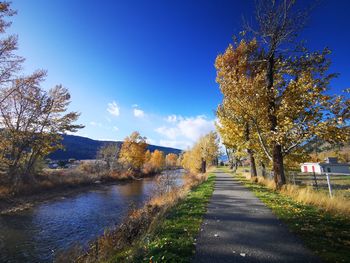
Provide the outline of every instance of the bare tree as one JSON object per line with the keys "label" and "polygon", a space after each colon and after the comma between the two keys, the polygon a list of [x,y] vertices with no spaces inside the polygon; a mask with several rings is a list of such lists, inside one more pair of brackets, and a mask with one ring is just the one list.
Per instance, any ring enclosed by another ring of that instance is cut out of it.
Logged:
{"label": "bare tree", "polygon": [[[4,100],[14,92],[13,88],[16,86],[12,86],[12,82],[17,78],[16,73],[21,69],[21,65],[25,59],[15,54],[17,47],[18,39],[16,35],[10,35],[0,39],[0,106]],[[11,17],[16,14],[16,11],[12,10],[9,2],[0,2],[0,34],[5,34],[7,28],[11,26],[11,22],[7,21],[7,17]],[[5,92],[4,88],[7,88]]]}
{"label": "bare tree", "polygon": [[113,167],[113,162],[114,164],[117,160],[119,156],[120,148],[116,143],[110,143],[101,147],[99,151],[98,150],[97,158],[102,160],[105,161],[106,165],[108,170],[111,170]]}

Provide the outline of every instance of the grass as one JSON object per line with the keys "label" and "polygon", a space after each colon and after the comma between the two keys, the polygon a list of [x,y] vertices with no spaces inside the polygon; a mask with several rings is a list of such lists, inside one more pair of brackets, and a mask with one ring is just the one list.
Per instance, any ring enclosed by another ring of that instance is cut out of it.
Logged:
{"label": "grass", "polygon": [[302,238],[307,247],[308,247],[323,260],[326,262],[350,262],[350,217],[343,214],[332,213],[316,206],[302,203],[295,200],[289,196],[269,188],[263,185],[254,183],[246,179],[241,173],[237,173],[235,177],[239,179],[247,187],[275,213],[277,217],[287,224],[290,230]]}
{"label": "grass", "polygon": [[12,185],[6,180],[0,181],[0,200],[15,197],[15,196],[19,197],[48,192],[50,190],[64,190],[67,188],[72,188],[87,185],[92,185],[96,183],[130,180],[134,179],[136,177],[145,177],[151,174],[136,173],[129,171],[119,170],[121,171],[109,171],[105,169],[101,169],[101,171],[95,171],[91,165],[83,163],[83,164],[77,167],[69,169],[44,169],[37,174],[33,175],[31,182],[23,183],[16,189],[12,189]]}
{"label": "grass", "polygon": [[[350,216],[350,199],[349,199],[343,195],[336,194],[331,199],[327,190],[316,190],[309,186],[294,185],[290,184],[286,184],[278,191],[282,194],[290,197],[296,201],[306,204],[315,206],[320,208],[335,215],[340,214],[347,216]],[[259,175],[256,179],[257,183],[273,190],[277,189],[274,181],[270,179],[265,178]]]}
{"label": "grass", "polygon": [[[340,198],[345,199],[349,202],[348,206],[350,206],[350,175],[342,175],[330,174],[330,181],[332,188],[332,192],[333,196]],[[300,174],[300,172],[296,172],[296,174],[293,179],[289,173],[291,183],[295,179],[298,185],[304,186],[314,184],[314,176],[311,174]],[[327,180],[325,174],[319,175],[316,174],[318,188],[317,192],[321,192],[328,196],[329,196]]]}
{"label": "grass", "polygon": [[130,250],[126,251],[115,256],[110,262],[189,262],[194,254],[195,250],[195,239],[199,232],[203,216],[206,211],[206,206],[212,194],[214,185],[215,178],[215,174],[210,174],[207,181],[193,189],[186,197],[167,212],[163,220],[160,221],[153,233],[148,235]]}

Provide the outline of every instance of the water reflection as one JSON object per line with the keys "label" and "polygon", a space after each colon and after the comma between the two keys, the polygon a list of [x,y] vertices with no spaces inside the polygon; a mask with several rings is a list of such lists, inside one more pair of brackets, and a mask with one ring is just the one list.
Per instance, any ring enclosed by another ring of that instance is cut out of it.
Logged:
{"label": "water reflection", "polygon": [[[145,179],[112,185],[102,186],[97,189],[77,194],[74,196],[57,200],[52,200],[38,205],[33,208],[13,214],[0,216],[0,262],[51,262],[54,254],[57,250],[66,249],[77,242],[84,244],[102,234],[105,228],[115,226],[128,212],[130,202],[140,207],[152,195],[155,185],[155,178],[147,178]],[[171,176],[176,176],[177,185],[182,184],[182,171],[173,171]]]}

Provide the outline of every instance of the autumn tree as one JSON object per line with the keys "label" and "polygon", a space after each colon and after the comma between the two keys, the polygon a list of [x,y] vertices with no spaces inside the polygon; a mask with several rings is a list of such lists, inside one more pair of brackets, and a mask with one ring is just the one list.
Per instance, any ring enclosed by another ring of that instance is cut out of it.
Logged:
{"label": "autumn tree", "polygon": [[[310,52],[294,41],[299,32],[305,25],[309,10],[298,10],[295,6],[295,0],[283,1],[260,1],[257,7],[256,16],[258,24],[258,30],[254,33],[260,38],[264,56],[263,57],[266,68],[266,75],[267,109],[266,114],[268,118],[270,131],[268,135],[271,139],[272,148],[271,155],[276,182],[280,185],[285,183],[284,167],[283,162],[284,152],[287,153],[312,136],[319,134],[329,139],[342,140],[347,136],[338,124],[339,118],[343,121],[348,117],[348,109],[342,107],[350,104],[339,97],[326,96],[330,80],[336,75],[327,73],[331,62],[326,58],[330,51],[326,49],[320,52]],[[288,143],[290,147],[283,147]]]}
{"label": "autumn tree", "polygon": [[176,166],[178,167],[181,167],[182,166],[183,156],[183,152],[181,152],[178,157],[176,162]]}
{"label": "autumn tree", "polygon": [[196,145],[199,149],[199,151],[201,155],[201,173],[205,173],[207,167],[215,164],[216,165],[220,153],[219,148],[219,141],[218,136],[216,132],[212,131],[213,132],[209,132],[206,136],[201,137]]}
{"label": "autumn tree", "polygon": [[113,167],[113,163],[114,165],[117,161],[119,156],[120,148],[116,143],[108,143],[100,148],[97,154],[97,158],[102,160],[105,161],[106,165],[108,170],[111,170]]}
{"label": "autumn tree", "polygon": [[145,152],[145,156],[144,159],[145,163],[149,162],[151,158],[151,154],[150,150],[148,150]]}
{"label": "autumn tree", "polygon": [[[16,35],[5,35],[0,41],[0,107],[3,102],[14,90],[17,86],[11,84],[17,78],[17,74],[20,69],[22,64],[24,60],[23,58],[15,54],[18,44],[18,40]],[[6,34],[6,29],[11,26],[11,22],[7,19],[16,14],[16,11],[12,10],[10,6],[10,2],[3,1],[5,2],[0,2],[0,34]]]}
{"label": "autumn tree", "polygon": [[39,71],[28,77],[20,78],[13,82],[14,87],[9,87],[4,90],[8,95],[3,101],[0,110],[1,139],[0,148],[0,157],[15,187],[24,180],[28,180],[34,172],[35,164],[46,155],[58,149],[62,148],[61,139],[61,134],[68,132],[73,132],[84,126],[74,124],[80,115],[76,112],[66,112],[70,101],[70,95],[67,89],[59,85],[53,88],[48,91],[44,91],[40,86],[46,75],[44,71]]}
{"label": "autumn tree", "polygon": [[223,54],[218,55],[215,64],[217,71],[217,76],[216,81],[220,84],[220,89],[224,97],[223,101],[219,106],[217,110],[217,116],[219,121],[218,130],[225,144],[229,145],[237,151],[245,150],[249,157],[252,177],[256,177],[257,173],[255,157],[256,147],[257,143],[253,125],[255,121],[263,121],[260,117],[260,100],[265,95],[258,91],[264,82],[263,70],[259,64],[250,62],[257,60],[259,55],[257,42],[254,40],[247,42],[243,40],[238,43],[236,41],[234,45],[230,45]]}
{"label": "autumn tree", "polygon": [[153,170],[153,171],[158,172],[162,170],[164,168],[165,164],[165,160],[164,153],[162,151],[156,150],[151,154],[150,162],[149,160],[151,166]]}
{"label": "autumn tree", "polygon": [[207,166],[209,166],[216,162],[219,155],[219,142],[217,134],[215,132],[211,132],[206,135],[200,138],[190,150],[186,151],[183,155],[182,164],[184,168],[192,172],[200,172],[205,173]]}
{"label": "autumn tree", "polygon": [[199,151],[198,152],[199,148],[194,148],[194,147],[184,152],[182,159],[182,163],[183,168],[193,173],[197,173],[201,171],[201,163],[202,161],[200,152]]}
{"label": "autumn tree", "polygon": [[328,58],[329,50],[311,52],[294,41],[298,33],[305,24],[309,10],[299,10],[295,8],[295,1],[291,0],[278,1],[262,0],[257,2],[256,16],[257,20],[257,29],[246,27],[249,32],[253,32],[255,38],[251,38],[243,32],[241,41],[237,41],[216,59],[217,80],[224,95],[224,99],[218,110],[219,119],[222,123],[221,136],[228,138],[227,142],[236,146],[248,145],[247,151],[253,149],[255,155],[264,156],[272,162],[275,180],[279,187],[286,182],[284,171],[284,159],[302,154],[302,145],[309,140],[316,136],[331,142],[347,141],[349,137],[349,130],[346,126],[349,115],[349,100],[344,96],[335,96],[329,95],[329,85],[332,78],[337,75],[328,73],[330,62]]}
{"label": "autumn tree", "polygon": [[178,156],[177,155],[173,153],[168,153],[170,154],[167,154],[165,159],[166,163],[166,166],[169,167],[176,167],[177,165]]}
{"label": "autumn tree", "polygon": [[130,136],[126,137],[123,143],[120,151],[119,160],[126,168],[131,169],[136,171],[140,171],[145,161],[145,155],[147,146],[146,139],[146,138],[141,136],[138,131],[134,131]]}

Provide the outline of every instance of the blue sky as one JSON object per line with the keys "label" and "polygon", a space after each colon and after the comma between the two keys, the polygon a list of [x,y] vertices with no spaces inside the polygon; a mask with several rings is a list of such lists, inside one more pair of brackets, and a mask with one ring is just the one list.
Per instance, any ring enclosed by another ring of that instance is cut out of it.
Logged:
{"label": "blue sky", "polygon": [[[72,97],[70,109],[81,112],[80,123],[87,126],[77,134],[95,139],[112,140],[121,140],[133,131],[138,130],[154,144],[175,147],[184,149],[189,146],[201,135],[213,129],[214,111],[222,98],[215,82],[214,58],[224,50],[232,40],[232,36],[241,30],[242,14],[250,18],[253,10],[253,1],[239,0],[218,1],[194,0],[169,1],[153,0],[110,1],[46,0],[13,0],[13,8],[18,9],[18,15],[14,17],[10,32],[19,34],[19,54],[26,58],[24,69],[27,74],[39,68],[48,70],[48,77],[44,85],[45,89],[61,83],[70,90]],[[340,77],[332,83],[334,93],[350,86],[350,51],[349,47],[350,35],[350,22],[349,17],[350,1],[336,1],[323,1],[311,16],[310,22],[301,37],[306,40],[310,49],[320,49],[326,46],[332,49],[332,71],[341,73]]]}

